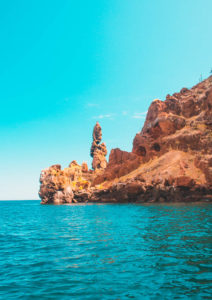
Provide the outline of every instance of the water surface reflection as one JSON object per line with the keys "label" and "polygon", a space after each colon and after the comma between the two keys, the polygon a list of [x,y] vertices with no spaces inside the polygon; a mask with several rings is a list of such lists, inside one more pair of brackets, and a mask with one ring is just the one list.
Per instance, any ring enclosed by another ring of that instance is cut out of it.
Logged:
{"label": "water surface reflection", "polygon": [[15,299],[50,299],[118,299],[209,299],[211,286],[212,270],[211,248],[212,242],[211,226],[212,204],[186,204],[110,205],[77,205],[55,206],[41,206],[38,201],[17,201],[12,203],[0,202],[0,273],[1,279],[0,296],[4,299],[11,297]]}

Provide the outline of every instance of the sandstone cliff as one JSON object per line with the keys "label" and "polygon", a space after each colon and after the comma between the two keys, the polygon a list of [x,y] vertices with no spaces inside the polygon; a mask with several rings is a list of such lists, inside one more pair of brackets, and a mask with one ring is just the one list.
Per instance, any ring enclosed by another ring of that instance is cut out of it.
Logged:
{"label": "sandstone cliff", "polygon": [[[140,133],[134,137],[132,153],[116,149],[111,150],[108,165],[105,158],[107,152],[105,144],[100,144],[102,135],[100,124],[96,124],[93,134],[93,142],[90,153],[93,158],[93,167],[94,171],[86,169],[83,174],[82,166],[73,170],[72,166],[62,171],[59,167],[52,166],[47,170],[42,171],[41,180],[40,196],[43,203],[53,203],[88,202],[148,202],[189,201],[212,201],[212,76],[190,89],[184,88],[178,93],[167,95],[165,102],[157,99],[150,105],[144,125]],[[57,180],[53,173],[57,172]]]}

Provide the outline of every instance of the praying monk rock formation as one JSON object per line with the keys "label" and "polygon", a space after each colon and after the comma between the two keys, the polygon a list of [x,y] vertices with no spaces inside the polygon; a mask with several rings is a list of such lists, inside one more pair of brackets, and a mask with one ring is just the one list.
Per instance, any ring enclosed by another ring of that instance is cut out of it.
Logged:
{"label": "praying monk rock formation", "polygon": [[167,202],[212,201],[212,75],[205,80],[190,89],[184,88],[178,93],[167,95],[165,102],[158,99],[151,102],[143,128],[134,138],[132,152],[123,151],[117,148],[111,150],[108,165],[104,156],[107,154],[105,144],[101,143],[101,128],[98,122],[94,128],[91,152],[93,159],[93,171],[84,166],[79,166],[76,162],[72,162],[69,167],[62,170],[58,164],[41,172],[41,179],[40,196],[43,204],[48,203],[53,203],[57,204],[75,202],[96,202],[105,203],[110,202],[114,203],[121,202]]}
{"label": "praying monk rock formation", "polygon": [[46,169],[42,170],[40,177],[40,188],[39,195],[42,200],[42,204],[62,204],[83,201],[88,201],[91,195],[92,190],[91,185],[95,176],[104,169],[107,165],[106,157],[107,151],[105,143],[101,143],[102,137],[102,132],[100,124],[97,122],[93,130],[93,142],[91,148],[91,155],[93,158],[92,166],[94,170],[89,170],[87,163],[83,162],[80,166],[75,160],[71,162],[67,168],[61,169],[61,165],[57,164],[50,167]]}
{"label": "praying monk rock formation", "polygon": [[107,153],[107,149],[105,144],[103,143],[101,143],[102,137],[102,130],[100,124],[97,122],[93,130],[93,140],[90,152],[91,157],[93,157],[92,166],[92,167],[94,170],[99,169],[105,169],[107,165],[106,157]]}

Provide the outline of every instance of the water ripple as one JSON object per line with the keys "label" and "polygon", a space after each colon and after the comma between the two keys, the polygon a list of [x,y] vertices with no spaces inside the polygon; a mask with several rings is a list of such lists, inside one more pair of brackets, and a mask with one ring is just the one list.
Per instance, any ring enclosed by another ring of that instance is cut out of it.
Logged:
{"label": "water ripple", "polygon": [[212,214],[212,204],[174,204],[166,205],[162,204],[140,205],[85,205],[41,206],[38,201],[0,201],[0,299],[166,299],[211,299],[212,275],[212,232],[211,228]]}

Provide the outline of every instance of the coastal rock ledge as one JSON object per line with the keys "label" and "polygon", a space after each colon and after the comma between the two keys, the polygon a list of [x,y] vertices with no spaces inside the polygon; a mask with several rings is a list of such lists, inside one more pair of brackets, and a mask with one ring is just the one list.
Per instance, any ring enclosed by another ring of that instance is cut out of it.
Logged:
{"label": "coastal rock ledge", "polygon": [[91,148],[91,156],[93,157],[92,170],[89,170],[86,163],[79,164],[73,160],[68,167],[62,170],[60,165],[54,165],[42,171],[40,178],[40,189],[39,194],[42,204],[58,204],[88,202],[113,203],[130,202],[171,202],[212,201],[212,76],[211,76],[190,89],[182,88],[180,92],[172,95],[167,95],[166,100],[162,101],[157,99],[152,102],[149,108],[143,128],[134,138],[132,152],[128,152],[117,149],[111,149],[108,164],[105,157],[107,153],[106,145],[101,143],[102,131],[98,122],[95,126],[93,133],[93,142]]}

